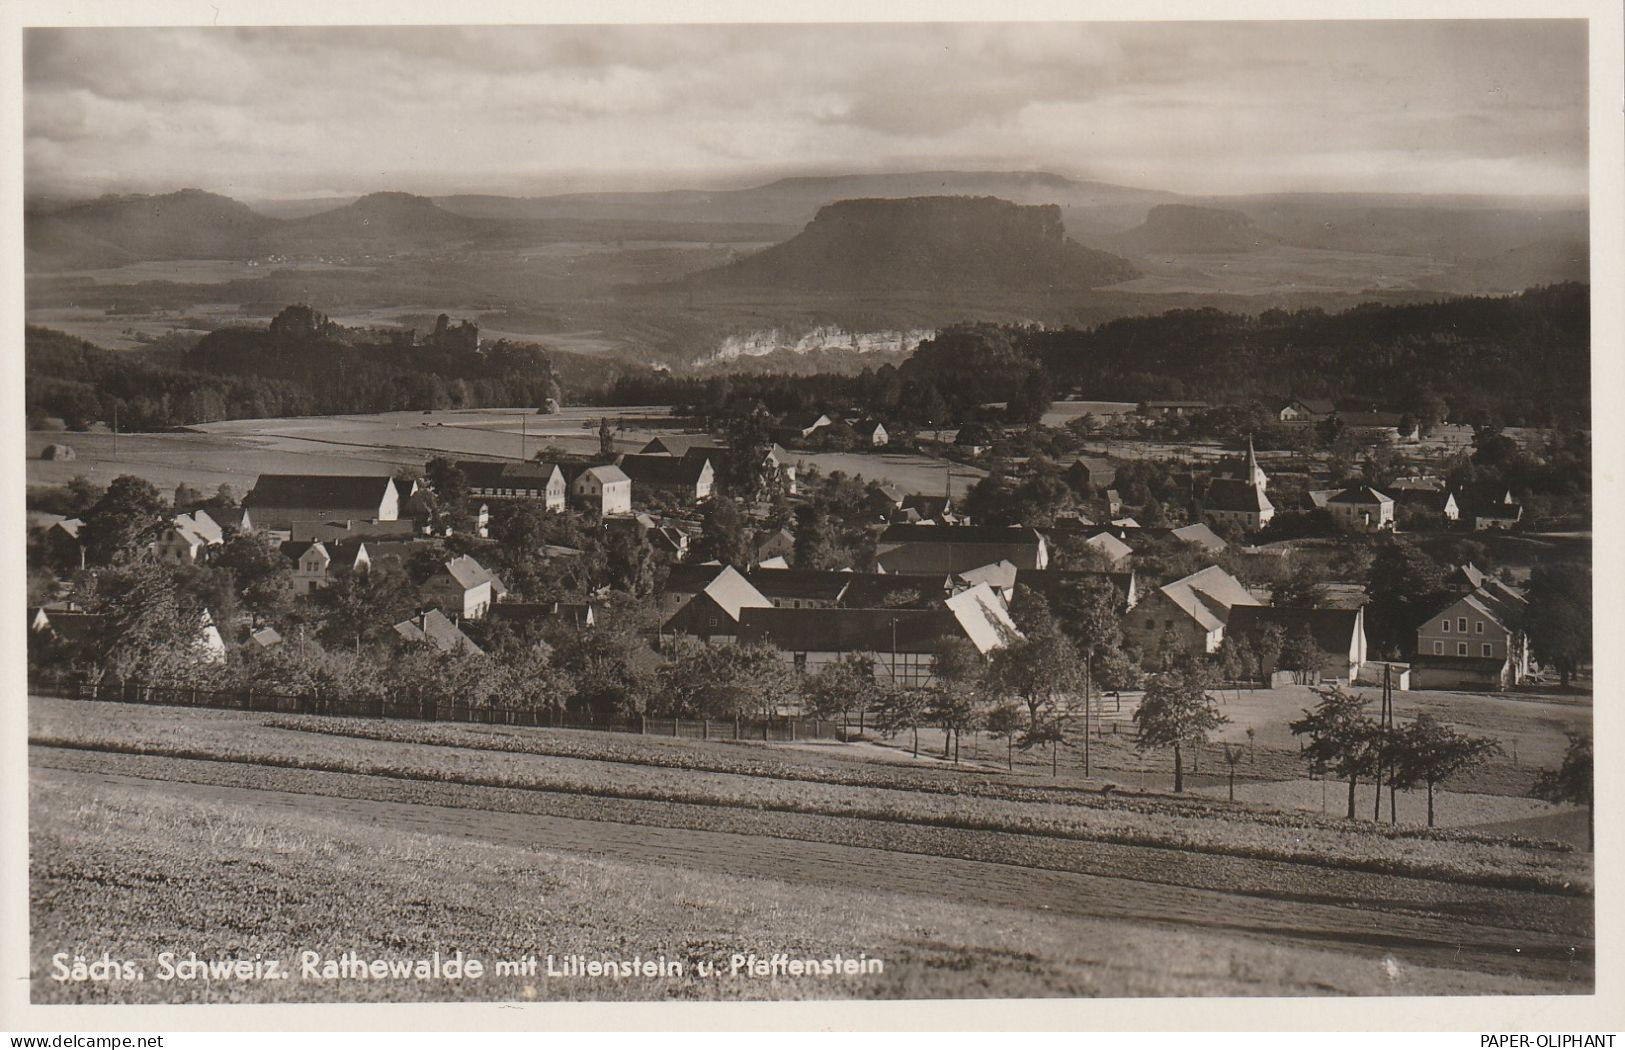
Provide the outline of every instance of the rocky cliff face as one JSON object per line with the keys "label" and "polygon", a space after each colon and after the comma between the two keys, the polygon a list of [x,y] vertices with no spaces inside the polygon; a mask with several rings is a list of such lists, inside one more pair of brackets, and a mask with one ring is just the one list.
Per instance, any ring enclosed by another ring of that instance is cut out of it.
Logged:
{"label": "rocky cliff face", "polygon": [[759,358],[782,352],[803,355],[829,351],[857,354],[901,354],[910,352],[935,333],[928,329],[891,330],[867,332],[851,332],[836,326],[816,326],[800,333],[782,328],[760,330],[724,339],[715,352],[700,360],[698,364],[711,364],[735,361],[741,358]]}
{"label": "rocky cliff face", "polygon": [[1136,273],[1126,259],[1086,248],[1067,238],[1058,205],[1019,205],[993,197],[920,197],[916,198],[846,200],[823,207],[799,236],[724,267],[690,277],[689,283],[702,288],[861,295],[905,291],[951,294],[962,292],[1037,292],[1086,289],[1131,278]]}
{"label": "rocky cliff face", "polygon": [[1151,208],[1144,223],[1111,239],[1112,247],[1132,253],[1208,254],[1253,251],[1279,243],[1279,238],[1257,227],[1248,216],[1238,211],[1186,205],[1164,204]]}

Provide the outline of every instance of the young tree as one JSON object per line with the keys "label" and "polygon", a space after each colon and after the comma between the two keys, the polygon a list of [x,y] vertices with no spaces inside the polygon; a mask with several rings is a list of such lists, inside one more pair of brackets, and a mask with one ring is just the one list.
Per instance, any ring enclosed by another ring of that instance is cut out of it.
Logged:
{"label": "young tree", "polygon": [[1313,670],[1320,664],[1320,650],[1307,623],[1301,625],[1287,637],[1280,651],[1278,665],[1281,669],[1296,672],[1300,675]]}
{"label": "young tree", "polygon": [[1228,801],[1235,802],[1234,788],[1236,767],[1247,752],[1243,745],[1225,742],[1222,746],[1224,760],[1228,768]]}
{"label": "young tree", "polygon": [[1390,748],[1392,761],[1391,778],[1394,785],[1406,789],[1424,783],[1427,791],[1427,823],[1430,828],[1435,825],[1434,788],[1455,775],[1480,763],[1502,751],[1500,743],[1494,739],[1464,734],[1424,713],[1393,735]]}
{"label": "young tree", "polygon": [[658,561],[654,550],[644,535],[631,529],[615,529],[608,537],[604,545],[606,569],[611,587],[634,597],[646,597],[654,591]]}
{"label": "young tree", "polygon": [[889,738],[904,730],[911,730],[913,734],[913,756],[919,757],[919,727],[926,722],[930,715],[926,693],[922,690],[902,687],[886,682],[880,682],[874,706],[877,727]]}
{"label": "young tree", "polygon": [[424,479],[434,496],[434,503],[438,516],[437,525],[447,526],[458,532],[466,531],[471,521],[468,506],[470,499],[469,487],[465,476],[456,462],[448,457],[438,456],[430,459],[425,467]]}
{"label": "young tree", "polygon": [[358,653],[367,639],[386,636],[392,625],[405,619],[414,611],[415,589],[405,572],[388,561],[364,571],[341,571],[329,585],[314,592],[312,598],[323,636],[333,643],[350,643]]}
{"label": "young tree", "polygon": [[1415,630],[1434,610],[1446,593],[1443,570],[1425,551],[1404,540],[1390,539],[1379,546],[1370,566],[1367,589],[1370,600],[1368,626],[1377,645],[1408,652],[1415,643]]}
{"label": "young tree", "polygon": [[1141,749],[1172,747],[1174,752],[1174,792],[1183,792],[1182,749],[1185,744],[1206,742],[1208,733],[1229,721],[1219,710],[1213,697],[1207,693],[1205,680],[1199,675],[1186,672],[1174,671],[1153,675],[1148,679],[1146,691],[1134,716],[1137,729],[1137,746]]}
{"label": "young tree", "polygon": [[1558,769],[1544,772],[1536,779],[1532,792],[1533,796],[1552,802],[1584,805],[1587,809],[1589,846],[1594,852],[1595,845],[1594,832],[1593,752],[1592,739],[1589,733],[1569,733],[1569,743]]}
{"label": "young tree", "polygon": [[1310,738],[1304,751],[1312,771],[1320,775],[1331,774],[1348,781],[1348,800],[1347,819],[1355,820],[1356,786],[1359,778],[1376,770],[1380,755],[1380,727],[1363,713],[1370,700],[1365,697],[1334,687],[1315,690],[1322,699],[1313,710],[1305,710],[1303,718],[1294,721],[1288,726],[1293,734]]}
{"label": "young tree", "polygon": [[957,765],[961,730],[974,726],[979,712],[980,686],[985,667],[981,653],[965,638],[947,638],[937,644],[934,653],[933,677],[936,683],[929,691],[928,707],[930,718],[944,729],[944,758],[952,757]]}
{"label": "young tree", "polygon": [[1591,659],[1592,627],[1592,576],[1589,566],[1580,563],[1542,561],[1535,566],[1530,578],[1526,627],[1535,655],[1543,662],[1557,668],[1562,686],[1567,688],[1575,671]]}
{"label": "young tree", "polygon": [[994,651],[988,674],[989,686],[997,693],[1019,697],[1027,705],[1029,732],[1046,722],[1043,712],[1054,707],[1058,699],[1082,685],[1083,662],[1076,647],[1060,630],[1045,608],[1040,612],[1029,613],[1017,621],[1023,633],[1007,639],[1005,645]]}
{"label": "young tree", "polygon": [[996,739],[1005,739],[1007,743],[1007,769],[1013,770],[1013,752],[1015,738],[1020,734],[1024,719],[1019,707],[1012,703],[1006,702],[993,707],[985,715],[985,728]]}
{"label": "young tree", "polygon": [[214,565],[230,572],[241,595],[242,603],[256,619],[277,617],[285,612],[291,599],[291,564],[281,551],[277,543],[265,533],[257,531],[237,532],[225,541],[215,559]]}

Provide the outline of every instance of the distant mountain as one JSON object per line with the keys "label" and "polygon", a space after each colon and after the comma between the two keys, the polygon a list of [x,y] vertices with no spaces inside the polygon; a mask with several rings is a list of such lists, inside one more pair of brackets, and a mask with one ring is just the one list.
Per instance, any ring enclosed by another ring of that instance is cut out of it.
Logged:
{"label": "distant mountain", "polygon": [[968,292],[1022,292],[1079,291],[1134,277],[1134,267],[1118,256],[1087,248],[1067,238],[1058,205],[1026,206],[991,197],[931,197],[844,200],[823,207],[801,233],[790,240],[725,266],[693,275],[683,282],[688,288],[715,291],[857,295],[916,292],[950,295]]}
{"label": "distant mountain", "polygon": [[1482,257],[1461,260],[1439,284],[1452,290],[1472,290],[1514,292],[1539,284],[1574,282],[1589,283],[1590,273],[1588,245],[1584,241],[1544,240]]}
{"label": "distant mountain", "polygon": [[308,250],[319,247],[332,249],[344,246],[373,247],[429,247],[473,239],[494,231],[489,222],[455,214],[439,207],[430,198],[399,192],[378,192],[364,196],[349,205],[281,223],[271,243],[286,250]]}
{"label": "distant mountain", "polygon": [[511,218],[551,219],[641,220],[693,223],[749,223],[799,227],[810,221],[822,207],[840,200],[863,198],[893,199],[928,196],[993,196],[1021,204],[1059,204],[1068,229],[1083,236],[1126,229],[1141,221],[1150,205],[1179,200],[1176,194],[1073,179],[1046,172],[929,171],[908,173],[795,177],[737,190],[689,190],[650,192],[581,193],[528,198],[450,197],[436,199],[447,209],[472,215],[491,214],[498,201]]}
{"label": "distant mountain", "polygon": [[25,244],[29,265],[56,268],[108,266],[149,259],[237,259],[251,257],[258,243],[276,223],[232,199],[193,188],[162,195],[111,196],[77,205],[28,215],[25,221]]}
{"label": "distant mountain", "polygon": [[1161,204],[1151,208],[1143,224],[1105,240],[1113,248],[1133,254],[1152,253],[1198,254],[1248,252],[1280,243],[1276,236],[1258,228],[1248,216],[1238,211],[1179,204]]}

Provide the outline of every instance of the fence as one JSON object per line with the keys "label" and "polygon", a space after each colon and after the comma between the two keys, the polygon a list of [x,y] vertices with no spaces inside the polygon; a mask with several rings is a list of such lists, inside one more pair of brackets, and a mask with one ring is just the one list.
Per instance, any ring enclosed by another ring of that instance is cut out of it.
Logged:
{"label": "fence", "polygon": [[225,691],[108,680],[54,685],[30,684],[32,694],[71,699],[338,717],[377,718],[616,732],[692,739],[790,742],[801,740],[848,740],[863,735],[863,714],[858,712],[855,724],[794,716],[697,720],[643,716],[630,719],[568,720],[558,710],[474,705],[417,698],[357,700],[250,689]]}

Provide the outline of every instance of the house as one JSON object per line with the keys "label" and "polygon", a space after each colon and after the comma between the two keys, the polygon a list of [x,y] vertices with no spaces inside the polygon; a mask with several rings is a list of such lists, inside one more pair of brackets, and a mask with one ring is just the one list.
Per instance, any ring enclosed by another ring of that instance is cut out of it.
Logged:
{"label": "house", "polygon": [[1414,688],[1484,688],[1503,689],[1521,683],[1529,671],[1529,649],[1523,626],[1527,603],[1521,592],[1480,573],[1481,584],[1444,605],[1418,627],[1416,656],[1412,663],[1412,684]]}
{"label": "house", "polygon": [[952,581],[952,588],[957,591],[985,584],[1008,608],[1009,601],[1013,596],[1017,580],[1018,571],[1015,565],[1006,559],[955,574]]}
{"label": "house", "polygon": [[1358,485],[1346,488],[1332,496],[1326,502],[1325,508],[1339,525],[1351,531],[1360,532],[1374,532],[1393,528],[1395,503],[1393,498],[1367,485]]}
{"label": "house", "polygon": [[1019,569],[1043,569],[1048,565],[1048,548],[1044,537],[1037,530],[1022,526],[988,526],[897,524],[888,526],[878,537],[876,551],[877,561],[884,572],[919,573],[958,573],[1002,560],[1009,560]]}
{"label": "house", "polygon": [[1101,531],[1084,541],[1084,546],[1099,553],[1105,560],[1106,564],[1115,568],[1125,565],[1132,557],[1133,549],[1130,545],[1110,531]]}
{"label": "house", "polygon": [[172,564],[197,564],[204,560],[212,549],[221,546],[224,541],[222,528],[203,510],[199,509],[190,514],[178,514],[152,544],[152,552],[158,560]]}
{"label": "house", "polygon": [[843,573],[839,574],[850,581],[841,598],[841,606],[848,608],[932,608],[940,606],[943,600],[960,588],[954,577],[947,574]]}
{"label": "house", "polygon": [[1151,417],[1184,416],[1209,410],[1212,406],[1204,401],[1184,401],[1161,400],[1143,402],[1139,405],[1137,411],[1139,415]]}
{"label": "house", "polygon": [[282,644],[284,639],[280,632],[270,626],[265,626],[249,632],[247,639],[247,643],[261,649],[270,649]]}
{"label": "house", "polygon": [[779,651],[783,660],[802,673],[815,673],[823,667],[862,653],[873,658],[875,678],[916,689],[933,685],[936,651],[950,639],[964,639],[984,656],[1019,634],[1002,603],[984,584],[944,599],[936,609],[748,608],[743,611],[739,634],[740,643],[767,645]]}
{"label": "house", "polygon": [[406,643],[430,646],[446,655],[484,655],[483,650],[478,646],[454,623],[438,609],[430,609],[411,618],[393,625],[395,631]]}
{"label": "house", "polygon": [[[1228,549],[1228,544],[1204,523],[1195,523],[1190,525],[1177,527],[1168,530],[1168,534],[1174,538],[1186,543],[1192,544],[1206,551],[1213,552]],[[1146,529],[1142,528],[1141,531],[1149,535],[1160,530]]]}
{"label": "house", "polygon": [[851,584],[854,574],[835,571],[805,570],[790,568],[764,568],[759,566],[746,575],[750,583],[777,608],[832,608],[841,604],[842,596]]}
{"label": "house", "polygon": [[895,485],[889,482],[878,482],[871,485],[870,492],[876,494],[876,499],[882,503],[882,512],[888,516],[892,513],[902,508],[906,499],[906,494]]}
{"label": "house", "polygon": [[776,558],[786,558],[793,557],[795,545],[795,538],[788,528],[781,528],[768,533],[758,533],[755,538],[754,557],[758,564]]}
{"label": "house", "polygon": [[336,520],[391,521],[400,518],[400,491],[391,477],[379,475],[302,475],[260,474],[244,502],[245,511],[251,512],[254,527],[275,531],[289,531],[294,521],[332,521]]}
{"label": "house", "polygon": [[1107,459],[1100,457],[1079,457],[1066,469],[1065,474],[1068,481],[1078,492],[1088,495],[1105,492],[1115,484],[1117,472],[1115,466]]}
{"label": "house", "polygon": [[[695,460],[708,460],[716,472],[726,472],[731,465],[733,450],[717,444],[710,436],[663,436],[651,440],[638,453],[645,455],[664,455]],[[789,453],[778,443],[770,443],[763,452],[761,461],[758,465],[764,472],[776,473],[788,494],[796,494],[796,467]]]}
{"label": "house", "polygon": [[1312,667],[1299,670],[1301,678],[1310,684],[1330,678],[1352,683],[1358,679],[1367,654],[1363,609],[1299,608],[1240,604],[1233,606],[1225,629],[1226,636],[1250,646],[1272,628],[1280,628],[1283,640],[1290,641],[1305,631],[1313,641],[1316,661]]}
{"label": "house", "polygon": [[1166,584],[1145,596],[1123,622],[1124,637],[1149,655],[1158,652],[1169,634],[1176,643],[1199,652],[1214,653],[1222,642],[1231,610],[1238,606],[1257,606],[1263,604],[1235,578],[1218,566],[1212,566]]}
{"label": "house", "polygon": [[1513,528],[1522,518],[1522,507],[1509,489],[1492,487],[1481,487],[1465,494],[1463,512],[1471,521],[1475,531]]}
{"label": "house", "polygon": [[1117,592],[1119,613],[1131,610],[1140,600],[1135,572],[1106,572],[1083,570],[1065,570],[1048,569],[1018,571],[1015,581],[1016,588],[1026,587],[1043,596],[1053,608],[1056,598],[1068,590],[1091,581],[1101,581],[1110,585]]}
{"label": "house", "polygon": [[619,467],[612,465],[574,465],[565,471],[570,483],[569,491],[573,501],[584,510],[602,517],[631,514],[631,480]]}
{"label": "house", "polygon": [[789,432],[793,432],[801,438],[808,438],[819,429],[833,424],[833,420],[826,414],[822,413],[807,414],[787,416],[780,422],[780,427]]}
{"label": "house", "polygon": [[1311,422],[1323,419],[1336,413],[1336,407],[1333,401],[1326,399],[1295,399],[1288,402],[1279,409],[1277,415],[1281,422]]}
{"label": "house", "polygon": [[870,447],[885,447],[889,442],[889,435],[883,424],[877,420],[865,419],[847,421],[857,434],[860,442],[864,445]]}
{"label": "house", "polygon": [[1436,518],[1446,522],[1456,522],[1460,516],[1460,508],[1453,492],[1419,488],[1394,489],[1390,486],[1396,507],[1396,519],[1401,510],[1416,515]]}
{"label": "house", "polygon": [[484,617],[493,604],[501,600],[508,593],[502,582],[470,555],[461,555],[438,565],[433,574],[419,587],[419,592],[425,601],[445,610],[462,619],[476,620]]}
{"label": "house", "polygon": [[652,454],[625,454],[616,457],[616,465],[641,494],[656,492],[668,493],[685,502],[696,502],[707,499],[712,495],[715,483],[715,471],[709,458],[702,456],[694,458]]}
{"label": "house", "polygon": [[920,522],[934,522],[940,524],[955,524],[959,519],[955,516],[951,497],[913,494],[904,496],[900,511],[913,511]]}
{"label": "house", "polygon": [[[706,566],[712,574],[709,582],[698,588],[662,626],[662,631],[692,635],[706,642],[731,643],[738,636],[741,612],[747,609],[773,607],[773,602],[764,595],[743,575],[731,566]],[[668,579],[667,591],[672,591],[672,580]]]}
{"label": "house", "polygon": [[282,554],[293,563],[293,570],[289,580],[289,587],[296,596],[303,596],[331,584],[339,571],[366,571],[371,567],[372,555],[368,545],[362,542],[341,543],[337,541],[285,541],[279,545]]}
{"label": "house", "polygon": [[566,501],[566,480],[558,464],[535,461],[495,461],[461,460],[455,464],[466,481],[469,497],[477,501],[526,499],[542,501],[547,510],[563,511]]}
{"label": "house", "polygon": [[44,539],[46,544],[51,550],[53,558],[58,564],[67,565],[76,564],[83,569],[85,563],[85,553],[80,534],[83,524],[82,518],[68,518],[53,522],[46,530]]}
{"label": "house", "polygon": [[503,623],[518,627],[528,627],[534,625],[562,624],[581,630],[595,628],[598,618],[595,604],[588,602],[555,602],[534,603],[524,602],[504,602],[494,605],[489,609],[486,619],[491,624]]}

